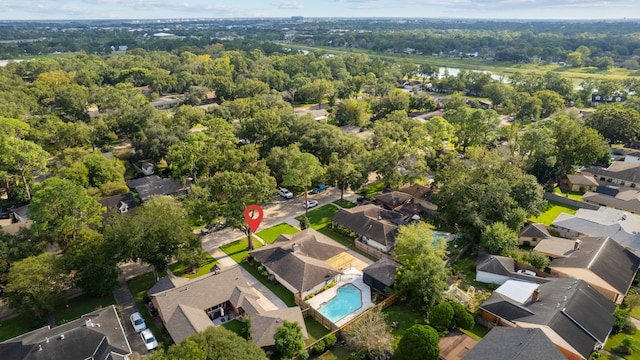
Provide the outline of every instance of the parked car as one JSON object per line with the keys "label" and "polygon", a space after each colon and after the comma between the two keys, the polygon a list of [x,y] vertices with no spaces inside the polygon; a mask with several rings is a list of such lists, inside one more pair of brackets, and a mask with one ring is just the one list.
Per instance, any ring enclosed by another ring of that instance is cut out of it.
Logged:
{"label": "parked car", "polygon": [[140,334],[141,338],[144,343],[146,348],[150,351],[158,347],[158,343],[156,339],[150,329],[144,329]]}
{"label": "parked car", "polygon": [[130,319],[131,322],[135,331],[139,333],[147,328],[146,324],[144,320],[139,312],[134,312],[136,313],[131,314]]}
{"label": "parked car", "polygon": [[278,194],[284,198],[286,199],[290,199],[293,198],[293,193],[287,189],[285,188],[279,188],[278,190]]}
{"label": "parked car", "polygon": [[308,200],[304,205],[303,203],[304,207],[308,209],[313,208],[319,205],[318,201],[314,200]]}
{"label": "parked car", "polygon": [[319,184],[315,187],[312,190],[313,193],[320,193],[327,190],[330,187],[326,184],[320,183],[322,184]]}
{"label": "parked car", "polygon": [[517,270],[517,273],[522,274],[533,276],[534,276],[538,275],[533,271],[529,270]]}

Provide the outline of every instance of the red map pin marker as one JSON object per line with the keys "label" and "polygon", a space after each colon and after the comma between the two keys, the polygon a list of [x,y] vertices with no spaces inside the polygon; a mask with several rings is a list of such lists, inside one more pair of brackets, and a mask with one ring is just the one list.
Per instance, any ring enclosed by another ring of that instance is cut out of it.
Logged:
{"label": "red map pin marker", "polygon": [[244,211],[244,217],[252,232],[255,233],[259,226],[263,218],[263,210],[259,205],[253,204],[247,207]]}

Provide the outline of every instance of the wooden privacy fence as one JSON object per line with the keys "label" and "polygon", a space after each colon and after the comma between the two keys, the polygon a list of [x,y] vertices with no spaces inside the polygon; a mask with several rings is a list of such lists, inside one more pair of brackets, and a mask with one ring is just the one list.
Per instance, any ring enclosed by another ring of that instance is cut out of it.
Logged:
{"label": "wooden privacy fence", "polygon": [[374,257],[378,259],[385,258],[393,260],[393,258],[387,254],[384,253],[374,248],[367,245],[360,241],[356,240],[354,242],[356,249],[358,249],[365,253]]}

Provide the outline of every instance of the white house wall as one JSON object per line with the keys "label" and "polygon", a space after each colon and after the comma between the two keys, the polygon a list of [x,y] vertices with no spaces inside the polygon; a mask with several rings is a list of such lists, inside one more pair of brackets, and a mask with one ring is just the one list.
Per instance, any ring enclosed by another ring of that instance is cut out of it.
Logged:
{"label": "white house wall", "polygon": [[507,280],[511,279],[511,277],[500,275],[482,271],[478,271],[476,275],[476,281],[493,284],[500,285],[504,284]]}

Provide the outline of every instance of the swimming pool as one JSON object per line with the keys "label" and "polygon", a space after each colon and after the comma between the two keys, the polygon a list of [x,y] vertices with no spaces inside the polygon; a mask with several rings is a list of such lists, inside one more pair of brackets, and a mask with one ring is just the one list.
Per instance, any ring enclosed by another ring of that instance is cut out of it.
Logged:
{"label": "swimming pool", "polygon": [[321,306],[318,310],[321,314],[334,323],[362,306],[361,291],[355,286],[351,284],[347,284],[338,288],[336,296],[326,303]]}

